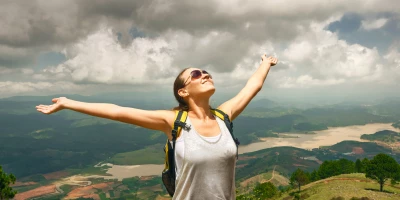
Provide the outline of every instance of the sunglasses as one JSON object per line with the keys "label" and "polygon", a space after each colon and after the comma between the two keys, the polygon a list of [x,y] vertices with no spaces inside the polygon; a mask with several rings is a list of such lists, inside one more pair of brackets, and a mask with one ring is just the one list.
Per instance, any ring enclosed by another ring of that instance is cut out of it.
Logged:
{"label": "sunglasses", "polygon": [[210,75],[209,76],[211,79],[212,77],[207,71],[203,70],[195,70],[191,71],[190,75],[185,81],[183,85],[186,85],[186,83],[189,79],[190,78],[192,77],[193,79],[197,79],[203,76],[201,75],[204,74]]}

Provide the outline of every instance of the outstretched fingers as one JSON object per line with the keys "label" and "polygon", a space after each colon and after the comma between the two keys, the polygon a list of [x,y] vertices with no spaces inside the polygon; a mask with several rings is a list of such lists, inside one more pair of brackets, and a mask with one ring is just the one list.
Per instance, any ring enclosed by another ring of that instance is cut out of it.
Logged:
{"label": "outstretched fingers", "polygon": [[50,105],[40,105],[36,106],[37,111],[41,112],[45,114],[49,114],[52,106]]}
{"label": "outstretched fingers", "polygon": [[272,56],[267,57],[266,53],[265,55],[264,53],[261,57],[261,58],[263,62],[267,62],[271,64],[271,66],[273,66],[277,64],[278,60],[278,59]]}

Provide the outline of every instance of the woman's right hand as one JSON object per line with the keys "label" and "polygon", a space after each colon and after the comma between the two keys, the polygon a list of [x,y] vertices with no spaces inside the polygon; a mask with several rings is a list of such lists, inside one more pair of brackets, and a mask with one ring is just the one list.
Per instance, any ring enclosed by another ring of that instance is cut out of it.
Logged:
{"label": "woman's right hand", "polygon": [[61,97],[52,99],[53,104],[51,105],[40,105],[36,106],[37,111],[38,111],[45,114],[51,114],[63,109],[64,109],[64,104],[68,99],[64,97]]}

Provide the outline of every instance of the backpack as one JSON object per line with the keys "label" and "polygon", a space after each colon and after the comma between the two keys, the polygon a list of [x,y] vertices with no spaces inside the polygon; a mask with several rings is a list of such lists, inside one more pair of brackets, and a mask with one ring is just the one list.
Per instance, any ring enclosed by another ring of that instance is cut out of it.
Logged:
{"label": "backpack", "polygon": [[[168,138],[164,148],[165,156],[165,166],[162,172],[162,180],[165,187],[170,196],[173,197],[175,190],[175,181],[176,177],[175,170],[175,166],[174,149],[176,140],[180,135],[182,129],[189,131],[190,126],[185,123],[188,114],[187,111],[176,111],[176,116],[172,132],[172,146]],[[218,109],[211,109],[212,114],[224,121],[237,147],[237,152],[236,156],[238,159],[238,146],[240,143],[238,139],[234,137],[233,132],[233,125],[229,118],[227,114],[222,111]]]}

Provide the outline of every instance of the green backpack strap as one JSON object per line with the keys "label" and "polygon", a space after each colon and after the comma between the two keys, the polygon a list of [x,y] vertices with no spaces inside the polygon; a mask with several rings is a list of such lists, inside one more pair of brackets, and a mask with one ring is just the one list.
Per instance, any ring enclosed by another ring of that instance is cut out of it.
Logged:
{"label": "green backpack strap", "polygon": [[237,159],[238,157],[238,146],[240,143],[238,139],[239,138],[235,138],[233,132],[233,124],[231,120],[230,120],[228,115],[224,112],[218,109],[211,109],[211,112],[216,116],[222,120],[223,120],[229,131],[237,147]]}

